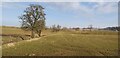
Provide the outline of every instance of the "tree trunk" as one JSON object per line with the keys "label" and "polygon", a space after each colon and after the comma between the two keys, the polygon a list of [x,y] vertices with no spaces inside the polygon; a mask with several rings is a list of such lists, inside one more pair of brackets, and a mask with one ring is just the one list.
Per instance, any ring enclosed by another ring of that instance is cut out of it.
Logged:
{"label": "tree trunk", "polygon": [[31,38],[34,38],[34,31],[32,29],[31,34]]}
{"label": "tree trunk", "polygon": [[38,34],[39,37],[41,37],[41,29]]}

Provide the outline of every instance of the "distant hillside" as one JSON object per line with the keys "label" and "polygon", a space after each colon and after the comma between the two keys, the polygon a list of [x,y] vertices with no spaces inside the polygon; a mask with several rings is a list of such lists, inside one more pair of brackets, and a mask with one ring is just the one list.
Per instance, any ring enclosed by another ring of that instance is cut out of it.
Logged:
{"label": "distant hillside", "polygon": [[19,28],[21,27],[11,26],[0,26],[1,29],[1,27],[4,28],[9,28],[7,27],[12,28]]}

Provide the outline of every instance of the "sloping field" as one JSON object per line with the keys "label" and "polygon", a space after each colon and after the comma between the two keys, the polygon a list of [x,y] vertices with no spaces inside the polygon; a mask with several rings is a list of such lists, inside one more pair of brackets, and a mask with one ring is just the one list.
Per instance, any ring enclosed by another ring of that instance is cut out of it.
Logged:
{"label": "sloping field", "polygon": [[2,34],[18,34],[22,35],[26,34],[30,34],[30,32],[21,30],[20,28],[16,27],[3,26],[0,26],[1,29],[2,27]]}
{"label": "sloping field", "polygon": [[88,32],[86,31],[62,31],[58,32],[50,33],[50,31],[44,31],[44,35],[45,33],[46,35],[40,38],[36,38],[31,40],[25,40],[13,43],[5,44],[4,44],[2,48],[3,48],[2,51],[3,56],[113,56],[117,55],[118,47],[118,37],[117,32],[113,32],[101,31],[102,32],[98,31],[99,32],[95,31]]}

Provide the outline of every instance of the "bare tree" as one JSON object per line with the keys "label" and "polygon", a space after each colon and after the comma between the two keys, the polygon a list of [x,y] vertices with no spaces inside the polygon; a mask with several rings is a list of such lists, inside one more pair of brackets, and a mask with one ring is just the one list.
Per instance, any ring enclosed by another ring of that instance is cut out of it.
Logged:
{"label": "bare tree", "polygon": [[58,25],[56,27],[55,23],[53,26],[52,24],[52,31],[55,32],[60,31],[61,27],[62,26]]}
{"label": "bare tree", "polygon": [[60,31],[61,27],[60,25],[57,25],[56,29],[57,27],[57,31]]}
{"label": "bare tree", "polygon": [[56,32],[57,30],[56,26],[54,25],[56,24],[52,25],[51,29],[52,27],[52,32]]}
{"label": "bare tree", "polygon": [[31,37],[34,38],[34,33],[39,30],[41,33],[42,27],[41,26],[45,25],[40,22],[43,21],[45,22],[45,15],[43,10],[44,8],[40,5],[36,5],[32,4],[24,10],[24,14],[18,18],[22,19],[21,20],[22,25],[21,28],[25,30],[31,30]]}
{"label": "bare tree", "polygon": [[92,24],[88,26],[88,29],[91,31],[93,29],[93,25]]}

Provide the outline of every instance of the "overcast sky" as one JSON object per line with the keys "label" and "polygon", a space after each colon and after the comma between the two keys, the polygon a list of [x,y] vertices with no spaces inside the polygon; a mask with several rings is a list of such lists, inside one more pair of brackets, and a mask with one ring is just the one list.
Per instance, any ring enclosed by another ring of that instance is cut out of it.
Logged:
{"label": "overcast sky", "polygon": [[97,28],[104,27],[113,26],[117,26],[118,24],[118,3],[116,2],[43,2],[45,3],[41,2],[40,3],[34,2],[36,3],[28,2],[4,2],[2,5],[2,25],[9,26],[20,26],[20,21],[19,23],[20,19],[17,17],[22,15],[24,10],[30,5],[28,4],[38,4],[44,7],[45,8],[44,10],[46,14],[46,26],[52,26],[54,24],[58,24],[64,27],[86,27],[91,24],[95,27]]}

